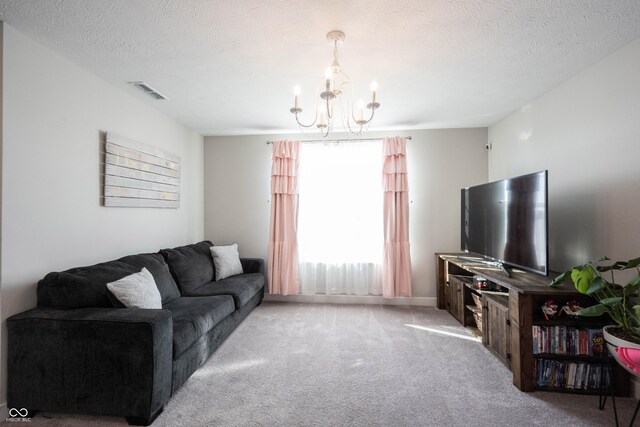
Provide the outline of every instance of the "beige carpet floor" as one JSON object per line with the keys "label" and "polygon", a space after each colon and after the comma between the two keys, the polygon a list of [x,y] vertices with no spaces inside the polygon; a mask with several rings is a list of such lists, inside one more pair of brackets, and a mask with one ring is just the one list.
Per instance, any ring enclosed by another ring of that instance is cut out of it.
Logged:
{"label": "beige carpet floor", "polygon": [[[302,304],[265,302],[252,313],[167,404],[153,426],[572,426],[613,426],[613,411],[609,401],[604,411],[597,410],[598,397],[545,392],[521,393],[512,384],[511,373],[472,336],[447,313],[433,308],[361,305]],[[45,413],[32,418],[31,425],[64,426],[126,426],[125,419]],[[635,404],[635,399],[617,399],[622,425],[627,425]]]}

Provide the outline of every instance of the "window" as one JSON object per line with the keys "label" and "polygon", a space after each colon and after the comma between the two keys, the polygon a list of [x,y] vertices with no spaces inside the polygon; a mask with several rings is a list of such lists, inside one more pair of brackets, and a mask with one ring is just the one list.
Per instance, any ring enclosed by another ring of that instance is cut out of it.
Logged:
{"label": "window", "polygon": [[305,144],[301,151],[298,242],[299,246],[301,294],[322,294],[381,295],[381,270],[383,242],[381,171],[382,153],[380,141],[328,144]]}

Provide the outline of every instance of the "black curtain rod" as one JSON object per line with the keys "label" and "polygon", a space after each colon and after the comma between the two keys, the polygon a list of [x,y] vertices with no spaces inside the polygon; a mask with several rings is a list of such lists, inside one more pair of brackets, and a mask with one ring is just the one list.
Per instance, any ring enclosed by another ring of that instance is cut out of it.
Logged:
{"label": "black curtain rod", "polygon": [[[315,139],[303,141],[299,141],[302,143],[306,143],[327,142],[348,142],[363,141],[367,141],[382,140],[382,137],[377,137],[373,138],[352,138],[330,139]],[[274,141],[267,141],[266,144],[273,144]],[[411,136],[407,136],[406,139],[411,140],[412,138]]]}

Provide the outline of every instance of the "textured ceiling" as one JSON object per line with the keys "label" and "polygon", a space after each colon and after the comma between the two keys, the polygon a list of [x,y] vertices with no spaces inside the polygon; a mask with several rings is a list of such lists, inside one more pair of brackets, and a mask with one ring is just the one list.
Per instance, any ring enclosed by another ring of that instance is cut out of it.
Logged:
{"label": "textured ceiling", "polygon": [[[382,104],[372,129],[396,129],[487,126],[640,36],[640,0],[529,0],[525,1],[435,0],[353,0],[349,1],[271,0],[0,0],[0,19],[95,74],[205,135],[271,133],[296,130],[290,111],[294,83],[303,86],[302,105],[309,112],[313,90],[330,62],[331,48],[324,39],[328,31],[341,28],[348,36],[340,52],[342,66],[354,81],[360,97],[366,97],[370,80],[379,81],[378,99]],[[171,99],[157,102],[125,82],[143,80]]]}

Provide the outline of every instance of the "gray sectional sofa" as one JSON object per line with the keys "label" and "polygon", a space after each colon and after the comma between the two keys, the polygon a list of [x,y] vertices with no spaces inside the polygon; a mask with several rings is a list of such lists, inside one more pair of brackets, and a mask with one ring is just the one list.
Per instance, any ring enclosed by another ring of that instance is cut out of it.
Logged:
{"label": "gray sectional sofa", "polygon": [[[198,243],[153,253],[128,256],[117,260],[48,274],[37,284],[38,307],[8,318],[8,407],[26,408],[31,412],[38,411],[123,416],[132,424],[150,425],[168,400],[252,310],[263,300],[265,284],[264,263],[263,259],[241,259],[244,274],[216,282],[209,240]],[[108,292],[106,284],[139,271],[145,266],[153,276],[162,298],[162,309],[125,308]]]}

